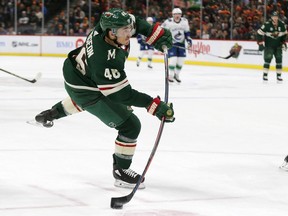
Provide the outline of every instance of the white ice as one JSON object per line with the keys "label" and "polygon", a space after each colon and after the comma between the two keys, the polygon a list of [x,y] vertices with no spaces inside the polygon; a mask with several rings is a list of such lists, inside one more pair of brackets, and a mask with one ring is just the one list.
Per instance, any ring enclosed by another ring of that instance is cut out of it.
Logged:
{"label": "white ice", "polygon": [[[111,210],[110,205],[110,198],[129,194],[131,190],[115,188],[113,184],[112,169],[112,156],[116,131],[107,127],[95,117],[85,112],[56,121],[54,127],[47,129],[33,126],[25,123],[41,111],[49,108],[57,102],[66,97],[61,70],[64,58],[34,57],[2,57],[0,59],[0,67],[19,75],[33,79],[38,72],[42,72],[42,77],[37,83],[32,84],[0,71],[0,216],[7,216],[137,216],[172,216],[286,216],[288,212],[288,172],[278,169],[288,152],[288,73],[283,74],[284,83],[277,85],[275,72],[270,72],[268,84],[262,84],[262,72],[258,70],[195,66],[185,65],[181,74],[182,83],[170,85],[169,100],[174,104],[176,120],[173,124],[165,124],[164,130],[158,150],[146,175],[146,189],[137,191],[133,199],[120,210]],[[136,89],[152,95],[164,97],[164,67],[162,63],[153,63],[154,69],[148,70],[146,62],[142,62],[139,69],[134,61],[128,61],[126,70],[131,84]],[[132,168],[141,174],[146,164],[155,140],[160,122],[157,118],[148,114],[145,109],[135,108],[135,112],[142,122],[142,128]]]}

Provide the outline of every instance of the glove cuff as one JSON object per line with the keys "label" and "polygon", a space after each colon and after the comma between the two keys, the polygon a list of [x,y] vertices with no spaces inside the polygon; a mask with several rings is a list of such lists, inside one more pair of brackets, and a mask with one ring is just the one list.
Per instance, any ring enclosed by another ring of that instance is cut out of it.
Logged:
{"label": "glove cuff", "polygon": [[155,98],[154,98],[149,106],[148,105],[147,112],[153,115],[155,115],[155,113],[157,109],[157,108],[161,102],[160,98],[159,97]]}
{"label": "glove cuff", "polygon": [[164,33],[164,29],[161,27],[159,23],[156,23],[153,27],[151,35],[148,38],[147,36],[146,43],[150,45],[151,45],[155,43]]}

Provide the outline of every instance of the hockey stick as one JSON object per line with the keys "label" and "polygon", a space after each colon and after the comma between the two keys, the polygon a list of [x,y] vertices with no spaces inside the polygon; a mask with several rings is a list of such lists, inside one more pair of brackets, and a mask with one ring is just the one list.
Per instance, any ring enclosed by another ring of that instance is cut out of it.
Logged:
{"label": "hockey stick", "polygon": [[35,78],[31,80],[20,76],[11,72],[8,71],[1,68],[0,69],[0,70],[4,72],[19,78],[23,80],[27,81],[31,83],[33,83],[37,82],[37,80],[41,77],[41,73],[40,72],[36,74]]}
{"label": "hockey stick", "polygon": [[[207,55],[220,58],[224,59],[228,59],[232,57],[235,53],[233,52],[226,57],[224,57],[212,54],[206,53],[207,54],[202,53],[200,54]],[[173,47],[179,48],[187,50],[190,50],[188,48],[179,46],[173,45]],[[201,52],[196,52],[199,53]]]}
{"label": "hockey stick", "polygon": [[[137,190],[138,190],[139,186],[143,180],[146,173],[150,165],[158,147],[159,143],[163,130],[165,121],[165,117],[163,117],[161,121],[157,136],[152,150],[147,163],[143,172],[141,176],[137,182],[131,193],[125,196],[119,197],[112,197],[110,206],[114,209],[122,209],[124,204],[128,203],[133,197]],[[168,101],[169,86],[168,75],[168,56],[167,47],[165,46],[166,47],[163,46],[164,53],[165,73],[165,93],[164,102],[167,103]]]}

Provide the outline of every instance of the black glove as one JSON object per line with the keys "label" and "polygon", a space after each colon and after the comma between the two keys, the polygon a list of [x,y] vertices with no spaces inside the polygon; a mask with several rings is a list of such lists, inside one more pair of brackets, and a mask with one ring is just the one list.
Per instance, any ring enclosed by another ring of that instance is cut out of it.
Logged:
{"label": "black glove", "polygon": [[156,24],[152,26],[151,32],[149,36],[147,37],[146,42],[147,44],[152,45],[158,50],[162,52],[163,52],[163,46],[166,46],[167,48],[168,49],[172,47],[172,36],[170,31],[161,27],[159,23],[156,23]]}
{"label": "black glove", "polygon": [[157,98],[154,98],[148,107],[147,110],[150,114],[155,115],[156,115],[161,121],[163,117],[165,118],[164,122],[174,122],[175,120],[174,115],[173,104],[171,103],[166,103],[160,100],[160,97],[155,97]]}
{"label": "black glove", "polygon": [[259,44],[259,49],[258,47],[259,51],[263,51],[265,48],[263,44]]}

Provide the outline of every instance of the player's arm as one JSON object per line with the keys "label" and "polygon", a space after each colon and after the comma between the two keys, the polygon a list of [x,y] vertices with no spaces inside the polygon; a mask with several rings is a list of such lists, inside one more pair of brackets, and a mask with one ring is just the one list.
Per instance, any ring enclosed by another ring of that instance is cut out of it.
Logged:
{"label": "player's arm", "polygon": [[193,45],[192,44],[192,40],[190,32],[191,31],[187,32],[184,33],[185,37],[186,40],[189,46]]}
{"label": "player's arm", "polygon": [[190,31],[190,27],[188,21],[188,19],[187,21],[185,17],[185,24],[186,22],[185,26],[185,30],[184,33],[185,39],[187,42],[189,47],[193,46],[192,45],[192,40]]}
{"label": "player's arm", "polygon": [[283,24],[282,30],[283,29],[280,34],[281,34],[280,38],[281,44],[282,49],[285,51],[287,50],[286,37],[287,39],[287,27],[284,22],[280,22]]}
{"label": "player's arm", "polygon": [[262,25],[257,31],[257,36],[256,36],[258,47],[259,45],[259,51],[263,51],[265,49],[264,44],[264,38],[266,30],[266,29],[265,25]]}
{"label": "player's arm", "polygon": [[160,23],[156,23],[151,26],[147,21],[141,18],[137,17],[135,17],[135,19],[136,33],[141,34],[147,37],[146,42],[147,44],[152,45],[158,50],[163,51],[163,45],[165,45],[168,49],[172,47],[172,38],[171,33],[169,30],[165,29],[160,26]]}
{"label": "player's arm", "polygon": [[160,120],[164,116],[167,122],[174,122],[174,116],[173,118],[174,112],[172,104],[167,104],[161,100],[157,97],[153,99],[152,97],[144,93],[138,91],[132,88],[126,76],[125,71],[119,71],[119,74],[116,69],[111,69],[111,73],[114,73],[114,75],[110,74],[106,68],[105,76],[109,76],[120,77],[117,79],[115,79],[109,83],[98,85],[98,87],[102,94],[108,98],[112,101],[116,103],[120,103],[126,105],[146,108],[149,113],[157,116]]}
{"label": "player's arm", "polygon": [[115,93],[108,96],[108,98],[115,102],[117,102],[128,105],[132,106],[143,107],[147,109],[147,112],[153,115],[156,115],[161,121],[162,117],[165,117],[165,122],[172,122],[175,120],[174,115],[173,104],[171,103],[166,103],[162,101],[161,101],[159,97],[153,98],[145,93],[139,92],[131,87],[131,85],[127,85],[127,86]]}

